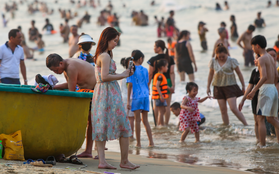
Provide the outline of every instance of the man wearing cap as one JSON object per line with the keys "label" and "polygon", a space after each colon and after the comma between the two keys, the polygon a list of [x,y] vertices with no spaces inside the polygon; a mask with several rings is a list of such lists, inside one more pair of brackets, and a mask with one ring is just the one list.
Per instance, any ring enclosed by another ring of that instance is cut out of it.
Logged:
{"label": "man wearing cap", "polygon": [[87,34],[82,33],[79,37],[78,43],[79,49],[81,51],[76,52],[74,56],[71,58],[77,58],[88,62],[94,66],[95,66],[93,56],[94,55],[90,54],[90,49],[91,51],[92,46],[96,44],[93,40],[93,38]]}
{"label": "man wearing cap", "polygon": [[[66,83],[60,84],[54,86],[53,89],[67,89],[70,91],[76,91],[76,87],[78,86],[79,90],[76,92],[90,92],[95,89],[94,88],[96,83],[95,72],[95,68],[91,64],[86,61],[78,59],[68,58],[70,59],[63,59],[60,55],[56,54],[50,54],[46,59],[46,65],[49,69],[57,74],[62,74],[63,72],[67,81]],[[90,108],[91,110],[91,103],[89,109],[88,122],[88,126],[86,136],[86,151],[77,157],[88,157],[92,158],[92,147],[93,145],[92,134],[91,113]],[[93,40],[90,36],[91,40],[92,41],[86,40],[85,44],[86,43],[90,42],[88,43],[93,44]],[[89,51],[91,49],[88,49],[88,53]]]}
{"label": "man wearing cap", "polygon": [[26,71],[26,67],[24,61],[24,53],[23,49],[20,45],[22,38],[21,32],[17,29],[11,29],[8,35],[9,39],[6,43],[0,46],[0,83],[13,84],[20,84],[19,71],[19,66],[21,71],[24,80],[24,84],[27,85]]}

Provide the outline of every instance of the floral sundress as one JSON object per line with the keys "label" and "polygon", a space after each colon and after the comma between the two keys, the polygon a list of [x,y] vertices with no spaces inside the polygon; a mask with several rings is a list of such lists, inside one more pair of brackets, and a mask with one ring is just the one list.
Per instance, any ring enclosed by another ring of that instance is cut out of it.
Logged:
{"label": "floral sundress", "polygon": [[[101,78],[101,67],[96,65],[95,70],[95,74],[97,82],[96,87],[95,85],[92,101],[92,111],[91,115],[92,121],[92,136],[93,140],[102,141],[114,140],[120,137],[130,137],[132,134],[129,121],[126,113],[122,99],[121,92],[118,82],[116,80],[108,82],[103,82]],[[115,74],[116,66],[115,62],[111,59],[109,71],[109,74]]]}

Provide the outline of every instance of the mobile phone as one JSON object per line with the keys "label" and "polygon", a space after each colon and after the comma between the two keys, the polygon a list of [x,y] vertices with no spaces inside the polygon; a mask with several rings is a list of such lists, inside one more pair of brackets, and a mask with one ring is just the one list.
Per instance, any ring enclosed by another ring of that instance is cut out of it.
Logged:
{"label": "mobile phone", "polygon": [[131,70],[134,65],[133,63],[133,59],[135,58],[131,57],[131,60],[129,62],[129,67],[127,67]]}

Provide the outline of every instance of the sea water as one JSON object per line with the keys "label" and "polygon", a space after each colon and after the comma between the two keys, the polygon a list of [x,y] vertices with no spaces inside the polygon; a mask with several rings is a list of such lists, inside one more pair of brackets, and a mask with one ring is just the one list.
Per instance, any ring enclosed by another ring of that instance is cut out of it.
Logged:
{"label": "sea water", "polygon": [[[208,73],[208,64],[211,58],[214,44],[219,37],[217,31],[221,21],[226,22],[228,31],[231,24],[229,20],[230,15],[235,14],[239,36],[247,29],[249,24],[253,24],[258,11],[262,11],[262,16],[265,20],[267,27],[263,29],[256,29],[253,35],[261,34],[267,38],[267,47],[273,47],[279,33],[278,27],[279,7],[266,8],[267,2],[262,0],[229,0],[230,10],[226,11],[214,11],[216,1],[200,0],[176,0],[170,1],[156,0],[156,6],[149,6],[151,0],[111,0],[115,11],[120,17],[120,27],[123,32],[121,36],[121,47],[116,47],[113,51],[115,60],[118,68],[117,72],[120,73],[124,70],[119,63],[122,57],[127,57],[131,55],[132,50],[137,49],[141,50],[145,55],[143,66],[148,68],[147,60],[156,54],[153,52],[154,42],[158,39],[156,31],[157,26],[153,17],[156,14],[160,20],[161,16],[167,18],[170,7],[176,9],[174,18],[177,26],[180,30],[189,30],[191,33],[191,42],[197,64],[198,70],[195,74],[195,79],[199,87],[198,97],[205,97]],[[141,155],[151,158],[160,158],[193,164],[219,166],[251,171],[261,173],[269,172],[276,173],[279,169],[277,161],[279,152],[279,146],[276,142],[276,138],[272,137],[267,137],[267,143],[268,147],[260,148],[256,147],[256,140],[254,130],[254,118],[251,112],[251,106],[250,101],[246,101],[244,106],[243,113],[249,125],[244,127],[233,114],[229,110],[230,126],[223,126],[219,108],[216,100],[208,100],[199,105],[200,112],[205,115],[206,121],[202,126],[200,133],[200,137],[201,143],[195,144],[195,139],[193,133],[189,135],[184,143],[179,143],[181,132],[177,131],[176,128],[178,118],[171,114],[170,125],[172,126],[161,128],[155,128],[153,120],[152,112],[149,112],[149,121],[151,125],[155,148],[148,148],[148,139],[143,125],[142,124],[141,138],[142,148],[135,148],[136,141],[131,142],[130,147],[130,153]],[[27,41],[28,46],[35,48],[36,44],[28,41],[28,31],[31,20],[36,20],[36,26],[41,33],[45,22],[45,18],[49,18],[55,29],[59,32],[59,24],[65,21],[59,17],[58,8],[65,9],[71,9],[72,13],[77,12],[79,16],[69,21],[70,25],[76,24],[79,19],[84,15],[86,10],[91,16],[91,24],[84,24],[78,33],[83,32],[92,36],[94,41],[98,42],[99,37],[102,31],[105,27],[100,27],[96,25],[97,18],[101,10],[105,8],[108,2],[107,0],[101,0],[101,7],[94,8],[90,7],[76,8],[76,5],[70,4],[68,0],[59,0],[56,5],[53,0],[47,1],[48,7],[54,9],[54,15],[48,15],[38,12],[32,15],[28,14],[27,9],[27,4],[19,5],[19,10],[15,12],[16,19],[11,19],[10,14],[4,11],[4,2],[10,2],[7,0],[1,0],[0,8],[2,13],[5,13],[8,20],[7,28],[0,27],[0,36],[1,44],[4,44],[8,39],[8,34],[9,30],[21,25]],[[58,53],[64,58],[68,58],[68,44],[62,44],[63,40],[58,33],[54,35],[42,35],[46,45],[44,55],[35,54],[36,61],[29,60],[25,61],[27,69],[27,76],[30,85],[34,83],[34,78],[37,73],[44,75],[53,74],[58,78],[60,82],[65,82],[64,76],[52,73],[45,65],[45,59],[48,54],[53,53]],[[230,41],[230,45],[235,49],[230,50],[231,56],[237,59],[240,64],[240,68],[245,80],[247,87],[252,68],[245,68],[241,49],[237,46],[236,42]],[[143,10],[149,17],[149,26],[141,27],[132,25],[131,14],[132,10]],[[207,52],[201,52],[201,48],[197,29],[198,21],[204,21],[209,31],[206,35],[209,48]],[[178,74],[176,74],[176,84],[175,93],[172,97],[172,102],[176,101],[180,102],[185,94],[185,82],[180,82]],[[117,140],[106,143],[109,151],[115,151],[119,152],[119,145]],[[97,46],[93,46],[91,51],[93,55]],[[125,2],[127,8],[122,8]],[[218,2],[223,6],[223,1]],[[238,104],[242,98],[238,98]],[[165,41],[167,38],[160,38]],[[31,0],[27,1],[31,4]]]}

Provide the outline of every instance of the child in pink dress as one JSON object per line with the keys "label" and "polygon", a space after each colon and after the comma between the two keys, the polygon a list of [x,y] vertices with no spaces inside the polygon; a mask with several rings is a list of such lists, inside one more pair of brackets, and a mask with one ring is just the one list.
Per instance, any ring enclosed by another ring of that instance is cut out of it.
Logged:
{"label": "child in pink dress", "polygon": [[197,84],[193,82],[189,82],[186,86],[186,90],[188,94],[188,96],[185,96],[181,105],[181,111],[179,117],[180,125],[179,130],[182,131],[183,131],[180,142],[184,142],[191,128],[191,132],[194,133],[195,133],[196,142],[199,142],[199,127],[197,123],[197,121],[200,121],[200,115],[198,107],[198,102],[202,102],[209,98],[208,96],[204,98],[201,99],[196,97],[196,96],[198,92],[198,86]]}

